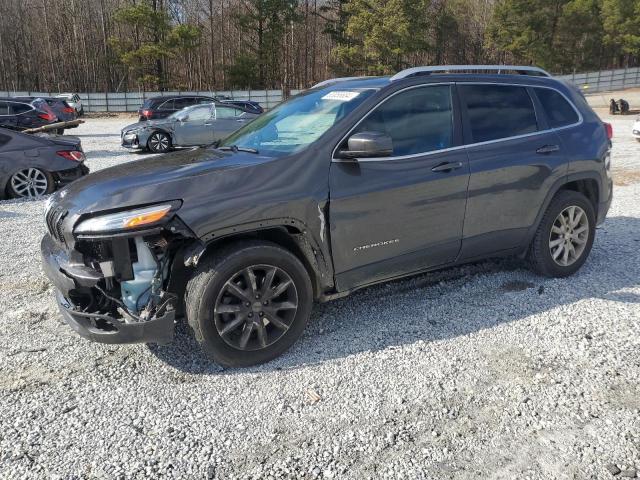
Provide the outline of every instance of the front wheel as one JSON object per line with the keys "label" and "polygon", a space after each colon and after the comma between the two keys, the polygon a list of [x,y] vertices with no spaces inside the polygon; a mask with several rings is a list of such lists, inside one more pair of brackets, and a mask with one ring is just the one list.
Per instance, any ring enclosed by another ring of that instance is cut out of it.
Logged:
{"label": "front wheel", "polygon": [[282,354],[301,336],[309,318],[313,298],[311,282],[307,271],[298,258],[288,251],[273,243],[256,241],[244,243],[224,249],[202,262],[187,285],[185,302],[187,318],[197,340],[209,358],[222,365],[233,367],[243,367],[266,362]]}
{"label": "front wheel", "polygon": [[533,269],[539,274],[550,277],[565,277],[573,274],[584,264],[591,250],[594,239],[596,218],[593,205],[583,194],[573,191],[560,191],[552,201],[542,219],[530,247],[529,256]]}
{"label": "front wheel", "polygon": [[167,133],[161,132],[154,132],[148,139],[147,146],[150,151],[154,153],[165,153],[169,151],[171,147],[171,139]]}

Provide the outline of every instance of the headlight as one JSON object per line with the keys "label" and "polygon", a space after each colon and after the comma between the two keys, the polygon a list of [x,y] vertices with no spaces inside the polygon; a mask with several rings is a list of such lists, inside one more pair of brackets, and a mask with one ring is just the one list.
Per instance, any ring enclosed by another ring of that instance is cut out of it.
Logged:
{"label": "headlight", "polygon": [[82,221],[75,228],[75,233],[99,233],[132,229],[157,223],[168,215],[174,207],[171,203],[148,207],[99,216]]}

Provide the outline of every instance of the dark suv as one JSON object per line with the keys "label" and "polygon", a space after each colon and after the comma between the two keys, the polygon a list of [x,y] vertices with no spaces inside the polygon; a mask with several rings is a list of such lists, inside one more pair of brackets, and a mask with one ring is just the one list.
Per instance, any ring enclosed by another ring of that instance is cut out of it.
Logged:
{"label": "dark suv", "polygon": [[140,121],[165,118],[178,111],[190,106],[201,104],[206,104],[214,102],[214,97],[196,96],[160,96],[147,99],[139,109],[138,114]]}
{"label": "dark suv", "polygon": [[44,100],[40,99],[23,101],[12,98],[0,98],[0,127],[7,128],[20,131],[21,130],[40,127],[57,122],[58,118]]}
{"label": "dark suv", "polygon": [[577,89],[533,67],[475,66],[470,67],[421,67],[403,71],[390,78],[340,79],[302,93],[252,121],[216,146],[176,153],[99,171],[74,183],[52,197],[45,215],[49,231],[41,245],[46,272],[56,286],[62,316],[80,335],[103,343],[166,342],[172,340],[175,317],[183,313],[202,347],[213,360],[225,365],[244,366],[267,361],[284,352],[303,332],[314,301],[327,301],[379,282],[490,257],[512,255],[527,257],[536,273],[556,278],[574,274],[589,257],[597,225],[604,221],[613,195],[610,171],[611,128],[595,115]]}

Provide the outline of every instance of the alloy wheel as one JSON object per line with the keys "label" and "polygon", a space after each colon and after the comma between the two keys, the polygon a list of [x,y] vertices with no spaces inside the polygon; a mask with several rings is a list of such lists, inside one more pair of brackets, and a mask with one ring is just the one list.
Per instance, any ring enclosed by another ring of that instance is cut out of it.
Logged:
{"label": "alloy wheel", "polygon": [[576,262],[581,256],[585,249],[589,236],[589,222],[585,211],[581,208],[574,205],[566,208],[557,216],[552,226],[549,239],[549,247],[551,255],[555,263],[561,266],[569,266]]}
{"label": "alloy wheel", "polygon": [[20,197],[31,198],[37,198],[42,196],[47,193],[49,186],[49,181],[44,172],[36,168],[28,168],[17,172],[12,176],[10,181],[12,190]]}
{"label": "alloy wheel", "polygon": [[169,140],[168,136],[160,133],[155,133],[150,137],[149,141],[149,145],[150,149],[154,152],[161,152],[159,153],[166,152],[169,148]]}
{"label": "alloy wheel", "polygon": [[264,349],[279,340],[289,329],[295,318],[298,307],[298,293],[291,277],[283,269],[270,265],[252,265],[234,274],[224,285],[217,298],[214,311],[215,326],[219,335],[226,343],[234,348],[247,351]]}

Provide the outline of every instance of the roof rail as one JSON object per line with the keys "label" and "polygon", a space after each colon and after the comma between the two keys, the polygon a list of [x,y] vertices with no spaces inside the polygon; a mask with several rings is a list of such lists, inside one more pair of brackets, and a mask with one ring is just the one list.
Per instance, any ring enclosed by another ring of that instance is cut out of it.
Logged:
{"label": "roof rail", "polygon": [[315,88],[327,85],[344,81],[362,79],[369,78],[373,78],[370,76],[352,76],[348,77],[338,77],[325,80],[314,85],[310,88]]}
{"label": "roof rail", "polygon": [[550,73],[538,67],[528,66],[506,65],[444,65],[442,66],[423,66],[408,68],[397,73],[390,78],[390,81],[397,80],[420,75],[428,75],[434,73],[446,73],[461,72],[459,73],[482,71],[500,74],[507,74],[511,72],[515,72],[522,75],[542,76],[551,77]]}

